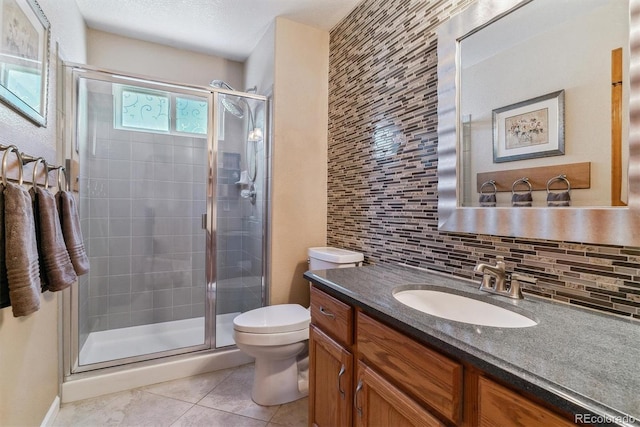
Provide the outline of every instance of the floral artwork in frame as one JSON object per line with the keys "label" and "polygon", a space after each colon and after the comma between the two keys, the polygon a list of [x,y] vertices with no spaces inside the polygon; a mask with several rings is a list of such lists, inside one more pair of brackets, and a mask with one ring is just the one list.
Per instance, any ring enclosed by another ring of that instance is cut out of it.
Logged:
{"label": "floral artwork in frame", "polygon": [[564,90],[559,91],[493,110],[493,155],[495,163],[505,162],[560,155],[564,155]]}
{"label": "floral artwork in frame", "polygon": [[36,0],[0,0],[0,99],[10,107],[40,126],[46,126],[47,119],[49,54],[50,32],[50,24]]}

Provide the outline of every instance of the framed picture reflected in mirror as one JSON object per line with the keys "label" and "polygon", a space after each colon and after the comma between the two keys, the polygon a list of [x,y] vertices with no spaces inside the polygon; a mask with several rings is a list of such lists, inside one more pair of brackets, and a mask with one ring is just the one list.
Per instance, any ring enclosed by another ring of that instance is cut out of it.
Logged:
{"label": "framed picture reflected in mirror", "polygon": [[552,93],[493,110],[493,141],[494,163],[497,163],[560,155],[564,155],[564,90]]}

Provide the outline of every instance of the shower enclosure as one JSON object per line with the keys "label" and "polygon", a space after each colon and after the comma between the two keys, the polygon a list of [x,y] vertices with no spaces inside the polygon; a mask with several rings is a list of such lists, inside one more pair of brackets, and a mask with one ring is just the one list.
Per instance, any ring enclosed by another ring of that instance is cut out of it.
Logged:
{"label": "shower enclosure", "polygon": [[265,265],[267,145],[265,127],[266,98],[221,88],[180,86],[70,65],[65,68],[73,109],[69,123],[73,133],[70,164],[78,166],[77,179],[72,173],[71,182],[77,185],[81,223],[91,268],[71,291],[68,307],[68,336],[67,374],[190,352],[208,350],[232,345],[232,319],[241,312],[265,305]]}

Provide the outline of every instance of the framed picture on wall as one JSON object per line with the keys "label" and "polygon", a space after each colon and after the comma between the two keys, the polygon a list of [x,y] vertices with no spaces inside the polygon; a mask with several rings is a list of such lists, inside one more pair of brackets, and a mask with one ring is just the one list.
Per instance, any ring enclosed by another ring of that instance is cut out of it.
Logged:
{"label": "framed picture on wall", "polygon": [[0,100],[40,126],[46,126],[47,110],[50,24],[36,0],[0,0]]}
{"label": "framed picture on wall", "polygon": [[564,90],[562,90],[493,110],[493,153],[494,163],[508,162],[512,161],[560,155],[564,155]]}

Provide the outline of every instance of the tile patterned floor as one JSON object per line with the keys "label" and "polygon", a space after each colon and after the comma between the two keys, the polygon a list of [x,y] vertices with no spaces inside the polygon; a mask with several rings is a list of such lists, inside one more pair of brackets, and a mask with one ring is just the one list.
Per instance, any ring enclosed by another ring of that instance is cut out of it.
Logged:
{"label": "tile patterned floor", "polygon": [[250,393],[253,376],[253,364],[186,378],[62,405],[59,413],[53,424],[57,427],[146,426],[197,427],[201,426],[214,427],[253,427],[306,426],[308,417],[308,398],[282,405],[269,407],[260,406],[251,401]]}

